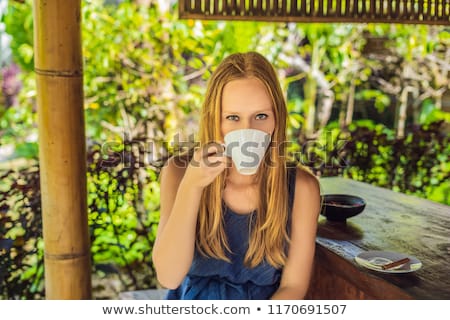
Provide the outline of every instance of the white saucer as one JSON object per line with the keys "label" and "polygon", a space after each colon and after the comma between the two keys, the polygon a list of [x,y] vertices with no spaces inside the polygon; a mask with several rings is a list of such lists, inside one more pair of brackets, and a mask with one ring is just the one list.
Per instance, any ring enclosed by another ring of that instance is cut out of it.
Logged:
{"label": "white saucer", "polygon": [[[362,252],[355,257],[355,261],[360,265],[368,269],[385,273],[406,273],[413,272],[418,270],[423,266],[420,260],[413,256],[401,253],[385,251],[366,251]],[[386,270],[381,267],[384,265],[404,258],[409,258],[410,261],[404,264]]]}

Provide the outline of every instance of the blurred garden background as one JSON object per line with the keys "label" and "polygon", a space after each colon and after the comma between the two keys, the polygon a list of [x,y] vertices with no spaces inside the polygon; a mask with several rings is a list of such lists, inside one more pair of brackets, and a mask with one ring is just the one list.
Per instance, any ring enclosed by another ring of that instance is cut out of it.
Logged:
{"label": "blurred garden background", "polygon": [[[227,55],[234,52],[257,51],[266,56],[275,66],[286,94],[289,111],[289,150],[299,162],[309,167],[319,176],[342,176],[450,205],[450,26],[383,24],[343,24],[200,21],[178,19],[177,1],[135,0],[82,0],[85,114],[87,142],[89,224],[91,241],[94,299],[113,299],[122,291],[157,287],[151,259],[151,252],[159,216],[159,172],[166,158],[178,150],[195,144],[198,117],[207,80],[215,66]],[[33,55],[33,21],[31,0],[0,0],[0,299],[41,299],[45,296],[36,115],[36,91]]]}

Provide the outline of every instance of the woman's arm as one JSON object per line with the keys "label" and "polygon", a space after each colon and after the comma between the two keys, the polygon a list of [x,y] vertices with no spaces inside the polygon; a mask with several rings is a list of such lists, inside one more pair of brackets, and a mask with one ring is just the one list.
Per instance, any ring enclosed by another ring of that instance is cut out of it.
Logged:
{"label": "woman's arm", "polygon": [[192,261],[195,239],[195,231],[197,218],[197,214],[201,195],[201,190],[189,186],[183,179],[185,169],[178,167],[176,160],[171,158],[161,172],[160,199],[160,219],[157,234],[152,253],[153,261],[156,271],[158,280],[162,286],[173,289],[179,286],[180,283],[187,272]]}
{"label": "woman's arm", "polygon": [[212,182],[216,176],[224,170],[228,161],[226,157],[218,154],[217,146],[207,149],[200,149],[195,152],[192,160],[188,166],[183,165],[182,161],[171,158],[161,172],[160,221],[158,227],[157,236],[154,244],[152,256],[158,279],[162,286],[173,289],[177,288],[189,270],[194,255],[197,218],[203,188]]}
{"label": "woman's arm", "polygon": [[272,297],[272,299],[303,299],[307,292],[311,276],[315,249],[315,243],[318,217],[320,210],[320,189],[318,181],[314,176],[302,169],[297,169],[295,195],[292,213],[291,241],[288,253],[288,257],[282,273],[281,283],[279,288]]}

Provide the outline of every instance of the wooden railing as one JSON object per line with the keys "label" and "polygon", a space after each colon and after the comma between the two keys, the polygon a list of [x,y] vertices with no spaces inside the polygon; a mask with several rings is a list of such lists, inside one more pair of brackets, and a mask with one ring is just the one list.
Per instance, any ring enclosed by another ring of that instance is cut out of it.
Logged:
{"label": "wooden railing", "polygon": [[393,23],[424,24],[435,24],[450,25],[450,0],[318,0],[179,0],[179,17],[183,19],[239,20],[250,20],[296,22],[336,22],[363,23],[370,22]]}

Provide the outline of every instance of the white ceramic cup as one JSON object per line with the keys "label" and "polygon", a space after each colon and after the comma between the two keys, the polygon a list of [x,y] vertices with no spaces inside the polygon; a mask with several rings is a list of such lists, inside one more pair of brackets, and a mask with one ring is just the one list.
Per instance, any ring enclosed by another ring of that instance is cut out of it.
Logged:
{"label": "white ceramic cup", "polygon": [[224,138],[226,155],[231,157],[234,164],[239,173],[245,175],[252,175],[256,173],[268,147],[270,145],[271,135],[263,131],[255,129],[242,129],[228,132]]}

